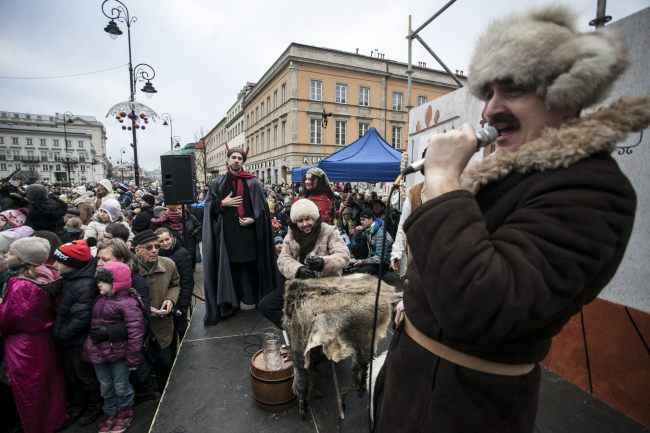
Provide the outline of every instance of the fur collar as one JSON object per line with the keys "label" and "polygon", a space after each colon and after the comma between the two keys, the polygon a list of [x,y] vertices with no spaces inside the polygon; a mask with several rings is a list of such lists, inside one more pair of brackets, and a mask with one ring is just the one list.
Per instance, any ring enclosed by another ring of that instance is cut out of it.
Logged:
{"label": "fur collar", "polygon": [[623,140],[628,133],[641,131],[650,124],[650,98],[623,98],[608,106],[603,107],[580,118],[567,122],[558,128],[546,128],[538,138],[527,143],[514,153],[497,152],[466,168],[461,177],[461,187],[474,193],[482,186],[490,182],[503,178],[513,171],[524,174],[534,171],[541,171],[570,166],[594,154],[604,151],[611,153],[619,142]]}

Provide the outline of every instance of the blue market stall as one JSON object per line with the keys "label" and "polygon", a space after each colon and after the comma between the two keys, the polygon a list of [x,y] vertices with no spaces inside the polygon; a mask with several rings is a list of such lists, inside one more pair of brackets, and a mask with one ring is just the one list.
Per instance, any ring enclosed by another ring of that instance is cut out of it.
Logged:
{"label": "blue market stall", "polygon": [[375,128],[370,128],[366,134],[356,141],[322,160],[318,164],[311,166],[296,168],[292,170],[292,182],[301,182],[305,172],[312,167],[318,167],[324,170],[331,182],[392,182],[399,175],[402,153],[395,149],[382,138]]}

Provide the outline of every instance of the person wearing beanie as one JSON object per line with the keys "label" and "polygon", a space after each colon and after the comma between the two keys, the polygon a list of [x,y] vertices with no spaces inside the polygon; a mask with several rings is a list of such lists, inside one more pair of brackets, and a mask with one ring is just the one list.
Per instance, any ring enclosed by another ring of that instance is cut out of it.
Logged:
{"label": "person wearing beanie", "polygon": [[[53,311],[55,303],[54,290],[55,276],[49,267],[43,265],[49,254],[49,242],[40,238],[25,238],[16,240],[11,246],[7,258],[11,274],[4,291],[0,296],[0,331],[4,344],[4,359],[11,382],[11,387],[23,430],[27,432],[54,432],[63,427],[66,421],[66,386],[63,371],[51,332]],[[5,407],[2,415],[6,414]],[[23,227],[16,230],[29,228]]]}
{"label": "person wearing beanie", "polygon": [[282,314],[284,302],[284,281],[296,278],[316,278],[342,275],[342,269],[348,266],[350,259],[350,253],[339,233],[338,228],[323,222],[316,204],[310,200],[303,198],[295,202],[291,207],[289,231],[282,244],[282,249],[278,259],[278,267],[283,277],[280,287],[261,299],[257,310],[278,327],[282,328]]}
{"label": "person wearing beanie", "polygon": [[[133,422],[133,405],[135,392],[129,381],[129,372],[137,369],[144,361],[142,350],[145,331],[144,317],[137,294],[131,289],[131,268],[122,262],[109,262],[98,268],[95,274],[100,295],[95,300],[92,310],[90,335],[86,338],[83,349],[83,360],[92,364],[101,385],[101,394],[104,399],[103,409],[106,417],[100,427],[100,432],[124,432]],[[126,339],[119,341],[110,341],[96,337],[96,333],[118,323],[126,327]]]}
{"label": "person wearing beanie", "polygon": [[282,247],[284,240],[285,239],[281,236],[276,236],[274,239],[274,241],[276,252],[279,255],[281,253]]}
{"label": "person wearing beanie", "polygon": [[133,220],[132,225],[132,229],[135,234],[139,233],[143,231],[151,228],[151,220],[155,217],[153,212],[155,201],[155,197],[149,194],[144,194],[140,199],[136,199],[140,206],[139,212]]}
{"label": "person wearing beanie", "polygon": [[104,238],[104,233],[107,225],[116,222],[123,224],[129,231],[129,240],[133,238],[129,225],[123,221],[121,207],[118,201],[114,199],[106,199],[100,206],[98,211],[86,227],[84,234],[84,239],[94,238],[101,242]]}
{"label": "person wearing beanie", "polygon": [[171,345],[174,338],[174,327],[172,310],[178,302],[180,291],[180,278],[175,262],[169,258],[160,256],[160,242],[158,236],[151,230],[144,230],[136,235],[133,240],[133,244],[139,267],[139,274],[146,280],[150,290],[151,318],[151,329],[155,343],[160,350],[152,351],[152,356],[149,360],[156,374],[159,391],[163,392],[172,364],[172,356]]}
{"label": "person wearing beanie", "polygon": [[61,295],[54,322],[53,334],[62,356],[64,368],[69,385],[69,422],[76,422],[80,425],[89,425],[102,415],[102,402],[98,382],[92,365],[82,359],[82,351],[84,343],[90,331],[92,305],[99,292],[95,280],[96,262],[91,253],[91,248],[96,242],[95,237],[85,240],[73,241],[62,245],[56,249],[54,256],[57,262],[57,266],[62,278]]}
{"label": "person wearing beanie", "polygon": [[1,212],[0,213],[0,231],[6,230],[19,227],[24,225],[26,217],[22,211],[17,209],[11,209]]}
{"label": "person wearing beanie", "polygon": [[[403,225],[414,264],[408,269],[409,287],[403,298],[404,314],[375,386],[375,433],[410,431],[422,426],[437,432],[468,431],[533,432],[539,397],[541,360],[547,357],[553,338],[573,316],[598,295],[614,275],[624,255],[633,225],[636,207],[635,190],[610,154],[628,133],[642,131],[650,125],[650,98],[625,98],[585,114],[581,112],[603,98],[627,65],[626,50],[612,32],[599,30],[586,32],[577,30],[574,13],[563,5],[542,7],[492,22],[477,42],[470,62],[467,89],[485,103],[482,118],[499,131],[495,152],[469,167],[468,162],[477,149],[474,129],[467,123],[450,133],[429,136],[424,168],[424,188],[421,205]],[[406,398],[401,389],[411,390]]]}
{"label": "person wearing beanie", "polygon": [[303,179],[303,194],[301,198],[307,198],[312,201],[318,206],[319,212],[325,223],[332,224],[335,214],[335,197],[326,174],[322,169],[315,167],[307,171]]}
{"label": "person wearing beanie", "polygon": [[230,148],[226,143],[227,157],[227,171],[211,182],[205,203],[203,223],[204,279],[204,290],[206,298],[206,314],[204,318],[204,325],[209,326],[217,324],[219,320],[232,316],[241,308],[250,310],[264,296],[277,288],[278,274],[271,219],[267,201],[262,185],[256,177],[243,169],[248,152],[241,148]]}
{"label": "person wearing beanie", "polygon": [[133,200],[133,194],[129,190],[129,186],[123,183],[119,183],[116,189],[119,195],[118,200],[123,209],[128,208],[131,204]]}

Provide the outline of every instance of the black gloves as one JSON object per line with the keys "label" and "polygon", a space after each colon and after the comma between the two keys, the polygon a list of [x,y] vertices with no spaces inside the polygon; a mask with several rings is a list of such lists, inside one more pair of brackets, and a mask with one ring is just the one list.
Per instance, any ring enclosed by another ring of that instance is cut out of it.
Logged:
{"label": "black gloves", "polygon": [[125,341],[128,337],[126,328],[125,323],[121,321],[112,325],[104,326],[95,326],[91,327],[90,334],[91,339],[94,344],[98,344],[104,341],[110,340],[112,342]]}
{"label": "black gloves", "polygon": [[324,260],[322,257],[316,256],[312,256],[314,257],[308,257],[305,261],[310,270],[321,272],[323,270],[324,264]]}
{"label": "black gloves", "polygon": [[90,337],[93,343],[96,344],[100,343],[109,339],[109,337],[106,331],[106,327],[104,326],[93,326],[90,330]]}
{"label": "black gloves", "polygon": [[316,278],[316,273],[307,267],[305,266],[301,266],[296,273],[296,278],[303,279],[312,278]]}

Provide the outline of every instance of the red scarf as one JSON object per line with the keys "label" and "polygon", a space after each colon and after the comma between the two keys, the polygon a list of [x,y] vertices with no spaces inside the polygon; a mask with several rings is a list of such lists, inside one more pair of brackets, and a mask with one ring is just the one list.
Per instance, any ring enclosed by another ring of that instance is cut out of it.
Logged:
{"label": "red scarf", "polygon": [[255,175],[242,169],[238,172],[234,172],[228,168],[228,173],[231,177],[232,187],[233,191],[236,191],[236,196],[242,197],[242,204],[239,205],[236,210],[239,217],[242,218],[246,217],[243,202],[244,189],[243,184],[244,180],[254,178]]}

